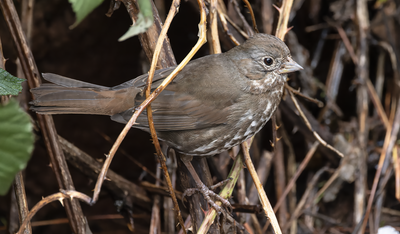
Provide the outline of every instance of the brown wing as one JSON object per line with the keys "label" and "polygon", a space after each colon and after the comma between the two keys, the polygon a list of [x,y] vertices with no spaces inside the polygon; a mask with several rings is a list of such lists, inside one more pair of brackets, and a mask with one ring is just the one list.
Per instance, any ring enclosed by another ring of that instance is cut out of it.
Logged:
{"label": "brown wing", "polygon": [[[226,123],[229,113],[229,107],[222,109],[218,109],[214,107],[203,103],[192,96],[185,94],[178,95],[174,92],[169,90],[164,90],[156,100],[152,103],[153,117],[155,127],[157,131],[175,131],[197,129],[204,128]],[[126,123],[129,120],[133,113],[133,109],[112,116],[112,119],[118,122]],[[145,110],[137,119],[135,127],[147,130],[148,128],[147,112]],[[143,97],[137,99],[138,104],[145,100]]]}
{"label": "brown wing", "polygon": [[[206,56],[208,57],[199,59],[194,63],[189,63],[173,82],[160,94],[152,104],[153,116],[155,127],[157,131],[174,131],[198,129],[210,127],[227,123],[230,114],[238,97],[238,92],[231,92],[233,83],[224,81],[219,78],[229,69],[233,69],[217,56]],[[131,109],[111,117],[114,121],[125,123],[129,120],[133,113]],[[135,127],[147,130],[148,126],[147,115],[144,111],[137,120]],[[143,102],[145,98],[139,94],[136,98],[136,106]],[[136,88],[138,83],[135,83]],[[172,71],[171,69],[168,74]]]}

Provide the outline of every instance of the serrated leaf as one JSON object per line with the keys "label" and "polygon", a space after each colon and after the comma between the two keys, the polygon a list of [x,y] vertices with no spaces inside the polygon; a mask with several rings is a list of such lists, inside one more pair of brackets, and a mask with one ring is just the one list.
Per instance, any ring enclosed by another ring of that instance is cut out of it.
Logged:
{"label": "serrated leaf", "polygon": [[0,68],[0,95],[18,95],[18,93],[22,91],[22,88],[21,83],[26,80],[13,76],[2,68]]}
{"label": "serrated leaf", "polygon": [[152,5],[150,1],[151,0],[138,0],[139,10],[140,11],[138,15],[138,17],[134,25],[132,25],[124,35],[117,40],[119,41],[123,41],[129,38],[137,35],[141,33],[146,32],[148,28],[152,26],[154,20],[153,18]]}
{"label": "serrated leaf", "polygon": [[76,20],[74,24],[70,26],[70,29],[72,29],[76,27],[84,18],[98,6],[104,1],[102,0],[69,0],[72,6],[72,8],[76,16]]}
{"label": "serrated leaf", "polygon": [[21,170],[25,168],[33,149],[34,139],[31,122],[28,114],[23,111],[15,100],[11,99],[9,103],[4,106],[0,106],[0,195],[6,194],[16,174]]}

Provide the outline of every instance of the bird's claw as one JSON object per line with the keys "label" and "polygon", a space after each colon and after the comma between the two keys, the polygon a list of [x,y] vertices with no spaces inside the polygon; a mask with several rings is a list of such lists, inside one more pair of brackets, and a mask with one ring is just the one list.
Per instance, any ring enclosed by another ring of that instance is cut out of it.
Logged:
{"label": "bird's claw", "polygon": [[[186,189],[182,196],[182,199],[187,196],[191,196],[195,193],[198,192],[202,194],[204,198],[210,206],[211,205],[217,212],[219,216],[221,213],[225,215],[225,211],[222,207],[226,208],[229,213],[231,213],[233,209],[231,205],[228,200],[222,197],[211,190],[203,184],[200,188],[194,188]],[[215,197],[214,198],[222,203],[222,206],[217,205],[211,198],[211,197]],[[217,186],[221,186],[220,182]],[[227,181],[223,181],[224,184]]]}

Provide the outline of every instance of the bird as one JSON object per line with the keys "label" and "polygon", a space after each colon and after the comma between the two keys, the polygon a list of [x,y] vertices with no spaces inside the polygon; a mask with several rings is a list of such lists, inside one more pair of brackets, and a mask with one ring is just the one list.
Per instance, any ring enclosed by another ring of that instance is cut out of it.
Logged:
{"label": "bird", "polygon": [[[190,61],[157,98],[151,103],[154,125],[158,138],[185,157],[180,158],[188,168],[200,190],[211,205],[221,213],[220,207],[207,198],[210,194],[198,177],[195,171],[190,169],[190,158],[195,157],[210,156],[218,154],[240,144],[261,130],[276,110],[282,97],[285,82],[289,73],[304,69],[293,60],[289,49],[283,41],[272,35],[258,33],[243,43],[224,53],[209,55]],[[113,87],[107,87],[76,80],[55,74],[45,73],[42,78],[52,83],[44,83],[39,87],[31,89],[34,98],[30,109],[40,114],[80,114],[109,115],[114,122],[127,123],[137,107],[145,100],[145,92],[148,73]],[[151,86],[152,90],[156,89],[162,82],[176,67],[170,67],[156,71]],[[149,132],[149,126],[145,110],[137,119],[133,127]]]}

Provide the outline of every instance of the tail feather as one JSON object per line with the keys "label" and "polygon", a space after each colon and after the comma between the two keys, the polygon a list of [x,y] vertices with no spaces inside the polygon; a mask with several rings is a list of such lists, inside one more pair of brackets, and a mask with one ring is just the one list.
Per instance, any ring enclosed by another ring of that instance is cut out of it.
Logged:
{"label": "tail feather", "polygon": [[55,84],[43,84],[37,88],[31,89],[35,99],[31,102],[32,106],[32,110],[42,114],[84,114],[107,115],[113,115],[126,110],[134,106],[135,102],[135,97],[140,90],[134,87],[126,87],[116,90],[112,90],[108,87],[92,84],[53,74],[43,74],[43,77],[47,80],[52,82]]}
{"label": "tail feather", "polygon": [[48,81],[63,87],[76,88],[93,88],[102,90],[106,90],[110,88],[109,87],[103,86],[98,85],[73,79],[55,74],[51,73],[43,73],[42,75],[44,79]]}

